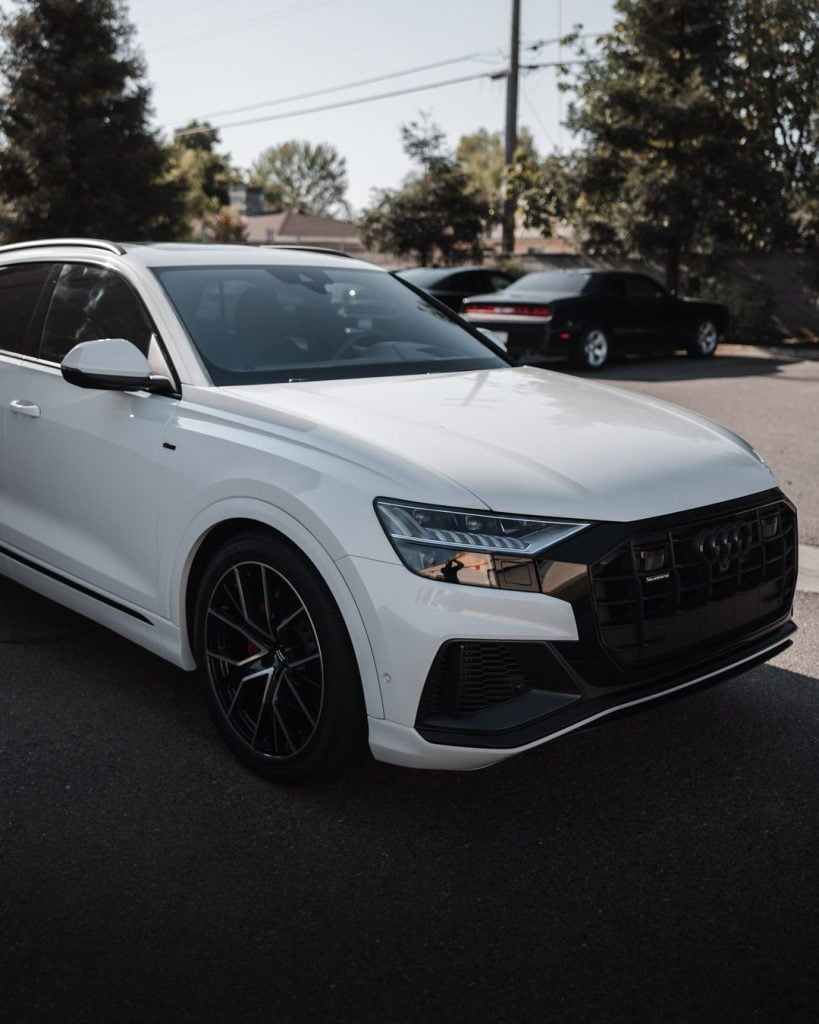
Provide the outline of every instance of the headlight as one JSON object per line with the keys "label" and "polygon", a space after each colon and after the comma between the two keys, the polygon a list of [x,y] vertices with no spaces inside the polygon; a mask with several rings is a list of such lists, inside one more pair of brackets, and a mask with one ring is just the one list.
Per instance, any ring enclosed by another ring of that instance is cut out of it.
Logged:
{"label": "headlight", "polygon": [[548,569],[548,563],[539,567],[538,557],[549,548],[586,528],[590,523],[548,520],[442,508],[378,499],[374,504],[380,521],[402,562],[412,571],[429,579],[476,586],[537,592],[542,590],[543,575]]}

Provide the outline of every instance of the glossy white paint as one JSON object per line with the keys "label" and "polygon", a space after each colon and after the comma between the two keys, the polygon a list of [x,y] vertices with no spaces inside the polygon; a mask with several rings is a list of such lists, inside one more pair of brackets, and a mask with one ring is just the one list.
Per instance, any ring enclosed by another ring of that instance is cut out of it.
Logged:
{"label": "glossy white paint", "polygon": [[36,403],[42,412],[38,419],[8,416],[6,435],[7,491],[2,515],[9,545],[60,571],[151,612],[157,612],[157,525],[156,510],[157,468],[164,430],[175,416],[177,403],[173,399],[136,392],[86,390],[66,383],[58,367],[24,359],[17,370],[13,386],[15,397]]}
{"label": "glossy white paint", "polygon": [[371,646],[382,683],[381,690],[385,717],[409,728],[414,724],[422,689],[434,657],[443,642],[453,639],[520,640],[576,640],[577,632],[572,608],[567,602],[539,594],[447,585],[422,578],[411,573],[402,565],[362,557],[345,557],[338,564],[367,626]]}
{"label": "glossy white paint", "polygon": [[99,339],[78,344],[66,355],[62,363],[63,368],[75,370],[94,375],[126,376],[140,382],[150,375],[151,371],[148,361],[136,347],[125,339]]}
{"label": "glossy white paint", "polygon": [[[0,541],[13,552],[121,606],[102,603],[27,566],[0,556],[0,571],[116,630],[182,667],[193,668],[184,615],[190,565],[209,530],[229,520],[249,519],[282,533],[309,557],[331,589],[347,625],[360,667],[375,756],[398,763],[443,767],[477,767],[516,752],[434,747],[412,730],[423,681],[441,641],[457,637],[501,639],[574,639],[576,632],[571,606],[552,597],[440,584],[412,575],[398,560],[374,513],[373,499],[382,496],[446,506],[555,517],[624,521],[666,514],[761,491],[775,485],[770,472],[744,441],[708,420],[642,396],[528,367],[450,374],[214,388],[149,266],[271,262],[333,265],[341,259],[300,252],[266,252],[240,247],[136,247],[123,256],[91,249],[56,247],[7,254],[6,261],[52,260],[94,262],[118,271],[139,291],[157,327],[181,386],[180,397],[82,390],[64,382],[57,365],[0,354],[0,420],[4,441],[0,471]],[[37,404],[39,419],[11,413],[14,400]]]}
{"label": "glossy white paint", "polygon": [[[664,514],[753,493],[773,486],[773,477],[752,449],[729,431],[693,413],[641,395],[539,369],[515,368],[452,374],[315,382],[219,389],[214,397],[223,404],[239,399],[262,420],[288,413],[301,417],[322,434],[324,445],[345,458],[376,448],[375,457],[397,475],[405,464],[455,482],[474,495],[475,505],[501,512],[583,519],[625,521]],[[385,496],[428,501],[440,501],[406,490]]]}

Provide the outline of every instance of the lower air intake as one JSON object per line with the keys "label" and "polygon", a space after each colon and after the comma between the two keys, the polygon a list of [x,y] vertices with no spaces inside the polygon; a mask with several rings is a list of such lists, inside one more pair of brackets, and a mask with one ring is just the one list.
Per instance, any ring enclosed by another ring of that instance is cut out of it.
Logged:
{"label": "lower air intake", "polygon": [[459,642],[447,646],[439,652],[427,681],[425,709],[429,714],[475,713],[527,694],[530,689],[525,670],[514,652],[514,645],[488,642]]}

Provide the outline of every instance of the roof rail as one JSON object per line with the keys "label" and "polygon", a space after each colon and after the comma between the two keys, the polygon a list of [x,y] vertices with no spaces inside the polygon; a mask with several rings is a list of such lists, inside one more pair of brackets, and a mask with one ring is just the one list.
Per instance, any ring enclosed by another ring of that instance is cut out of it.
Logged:
{"label": "roof rail", "polygon": [[50,248],[56,246],[69,246],[99,249],[119,255],[124,255],[126,250],[116,243],[105,240],[85,238],[55,238],[16,243],[0,246],[0,253],[36,248]]}
{"label": "roof rail", "polygon": [[341,257],[354,259],[355,257],[348,253],[342,251],[324,247],[294,244],[280,244],[272,243],[260,247],[265,248],[281,249],[310,252]]}

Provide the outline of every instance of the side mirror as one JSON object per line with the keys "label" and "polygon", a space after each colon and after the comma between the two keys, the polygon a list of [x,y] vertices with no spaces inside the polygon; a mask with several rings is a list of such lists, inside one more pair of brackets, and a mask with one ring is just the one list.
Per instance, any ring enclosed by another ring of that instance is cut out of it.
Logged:
{"label": "side mirror", "polygon": [[161,393],[170,393],[173,387],[165,377],[153,377],[147,358],[129,341],[118,338],[96,340],[79,343],[68,352],[61,363],[61,372],[66,381],[76,386],[89,389],[125,391],[143,389]]}

